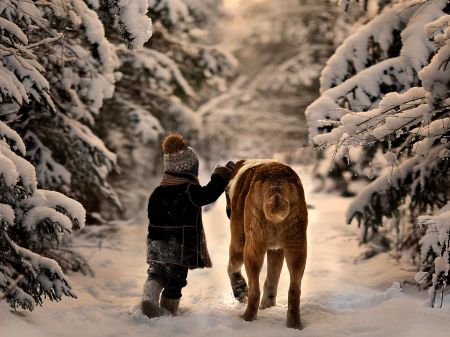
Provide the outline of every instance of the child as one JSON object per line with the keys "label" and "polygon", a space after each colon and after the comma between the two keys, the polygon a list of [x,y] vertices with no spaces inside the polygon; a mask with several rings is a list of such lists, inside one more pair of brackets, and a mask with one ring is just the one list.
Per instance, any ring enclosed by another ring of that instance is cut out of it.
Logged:
{"label": "child", "polygon": [[202,221],[201,207],[217,200],[224,191],[228,183],[234,163],[230,161],[226,166],[216,166],[211,176],[211,180],[207,185],[202,187],[199,183],[198,176],[199,163],[197,155],[188,145],[186,141],[181,135],[171,134],[163,140],[162,149],[164,156],[164,174],[160,185],[156,187],[149,199],[148,208],[149,225],[148,229],[147,248],[148,277],[144,285],[141,304],[142,312],[150,318],[159,316],[164,313],[162,307],[176,316],[182,294],[180,290],[187,285],[188,269],[203,268],[211,268],[212,264],[208,253]]}

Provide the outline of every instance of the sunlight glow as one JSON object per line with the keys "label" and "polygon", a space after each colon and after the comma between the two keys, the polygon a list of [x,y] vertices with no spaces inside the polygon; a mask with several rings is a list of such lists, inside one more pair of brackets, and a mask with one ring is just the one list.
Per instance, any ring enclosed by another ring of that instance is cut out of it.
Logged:
{"label": "sunlight glow", "polygon": [[265,0],[244,0],[246,1],[240,0],[223,0],[223,3],[224,7],[231,9],[234,9],[238,7],[242,7],[245,3],[247,6],[249,2],[261,2]]}

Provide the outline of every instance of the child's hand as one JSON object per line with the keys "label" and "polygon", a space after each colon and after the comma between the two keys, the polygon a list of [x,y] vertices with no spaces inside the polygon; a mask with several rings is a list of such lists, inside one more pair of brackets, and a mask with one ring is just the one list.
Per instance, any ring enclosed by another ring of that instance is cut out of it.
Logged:
{"label": "child's hand", "polygon": [[224,165],[231,170],[233,170],[235,166],[235,162],[232,160],[230,160]]}

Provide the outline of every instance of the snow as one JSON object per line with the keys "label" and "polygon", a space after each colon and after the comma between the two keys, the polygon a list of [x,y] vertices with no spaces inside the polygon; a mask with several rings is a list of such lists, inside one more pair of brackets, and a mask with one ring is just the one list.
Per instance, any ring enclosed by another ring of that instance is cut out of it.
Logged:
{"label": "snow", "polygon": [[[0,302],[0,326],[1,336],[31,336],[35,337],[72,336],[96,337],[103,336],[204,336],[349,336],[449,336],[450,295],[445,294],[442,308],[431,309],[427,292],[415,289],[414,285],[403,284],[404,279],[411,281],[415,278],[411,265],[404,261],[397,262],[387,254],[380,254],[369,260],[357,260],[363,248],[358,246],[359,230],[354,226],[345,225],[345,210],[352,199],[345,199],[331,194],[313,193],[309,174],[301,173],[308,204],[314,206],[309,211],[308,244],[308,260],[302,284],[301,311],[302,320],[305,327],[301,332],[284,327],[287,305],[289,274],[285,265],[282,272],[276,307],[259,311],[257,321],[247,322],[238,317],[246,307],[233,299],[226,269],[228,259],[229,229],[225,209],[225,198],[223,194],[215,204],[204,207],[204,223],[210,252],[214,267],[210,269],[189,271],[188,284],[184,289],[178,317],[164,316],[152,319],[144,317],[139,308],[139,301],[146,276],[145,247],[147,224],[144,204],[140,214],[126,222],[114,223],[120,230],[116,236],[109,238],[103,249],[94,247],[90,241],[84,242],[94,248],[79,248],[92,257],[88,260],[97,273],[93,278],[74,273],[67,274],[77,299],[65,297],[58,303],[46,300],[42,307],[36,307],[33,312],[18,310],[12,313],[4,301]],[[206,183],[210,172],[202,173],[201,182]],[[265,266],[261,274],[261,285],[265,275]]]}
{"label": "snow", "polygon": [[141,51],[143,48],[144,43],[148,41],[152,35],[152,22],[150,18],[145,15],[148,10],[148,0],[130,0],[125,3],[118,3],[118,6],[121,8],[120,13],[120,19],[128,33],[130,34],[132,39],[131,44],[134,50]]}
{"label": "snow", "polygon": [[26,45],[28,44],[28,40],[27,36],[23,33],[17,25],[3,18],[0,18],[0,30],[9,32],[17,38],[22,44]]}
{"label": "snow", "polygon": [[320,79],[321,83],[321,93],[330,88],[343,82],[347,76],[348,68],[348,60],[351,60],[357,74],[368,66],[372,61],[371,48],[367,48],[367,45],[360,41],[368,41],[371,37],[376,42],[380,43],[381,60],[386,59],[386,53],[393,38],[391,34],[392,30],[401,30],[401,27],[406,24],[415,10],[410,10],[398,11],[406,6],[403,4],[397,4],[385,10],[383,15],[378,16],[366,25],[359,28],[357,32],[345,40],[336,50],[335,54],[327,61],[327,65],[322,74]]}
{"label": "snow", "polygon": [[149,87],[156,90],[172,94],[174,89],[174,82],[187,95],[198,100],[198,96],[189,84],[174,61],[164,54],[152,49],[144,48],[141,52],[137,53],[126,50],[122,45],[116,50],[121,54],[121,58],[125,64],[127,62],[136,70],[150,73],[145,80],[150,82]]}
{"label": "snow", "polygon": [[134,133],[140,137],[143,144],[147,144],[151,142],[156,143],[159,139],[159,137],[164,131],[158,119],[152,115],[148,113],[148,111],[139,107],[135,107],[135,109],[129,114],[130,118],[134,123]]}
{"label": "snow", "polygon": [[116,163],[117,157],[113,152],[109,151],[100,138],[95,135],[90,129],[76,120],[72,120],[63,115],[59,115],[64,125],[65,126],[70,129],[70,136],[74,142],[81,141],[85,146],[90,148],[101,153],[101,155],[105,157],[114,164]]}
{"label": "snow", "polygon": [[[5,97],[9,97],[16,101],[20,104],[22,104],[22,101],[29,102],[25,89],[13,72],[12,72],[1,64],[0,67],[0,91]],[[4,102],[0,95],[0,103]]]}
{"label": "snow", "polygon": [[0,223],[3,222],[5,222],[10,225],[10,226],[14,224],[14,222],[15,216],[14,211],[10,205],[4,204],[0,204]]}
{"label": "snow", "polygon": [[70,184],[71,178],[71,174],[65,167],[54,160],[52,156],[52,151],[45,146],[34,133],[29,130],[28,129],[23,139],[29,142],[27,143],[34,145],[27,147],[27,157],[35,164],[37,180],[48,185],[44,186],[51,186],[56,183],[57,184],[66,185]]}
{"label": "snow", "polygon": [[[57,212],[53,209],[62,208],[78,221],[80,228],[84,227],[85,223],[86,212],[82,204],[75,200],[68,197],[61,193],[54,191],[42,190],[38,190],[33,193],[33,195],[25,199],[21,202],[21,206],[25,208],[31,207],[35,207],[28,212],[30,212],[37,208],[48,208],[48,217],[51,218],[55,215],[51,214],[55,212],[65,217],[62,213]],[[66,229],[72,228],[72,224],[69,219],[65,218],[61,224]],[[42,219],[46,217],[45,211],[40,213],[42,214]],[[67,220],[69,220],[68,225],[63,224],[67,224]],[[54,222],[60,222],[55,220],[54,220]]]}
{"label": "snow", "polygon": [[157,12],[161,12],[167,9],[167,18],[171,24],[175,26],[181,21],[187,21],[189,14],[189,10],[187,5],[183,1],[179,0],[148,0],[148,6]]}
{"label": "snow", "polygon": [[[57,223],[63,228],[67,230],[71,228],[72,224],[69,218],[53,209],[43,206],[37,206],[25,213],[24,218],[22,224],[24,228],[28,231],[35,230],[37,225],[44,220],[49,219],[53,223]],[[55,227],[55,234],[59,241],[62,237],[62,230],[60,230]]]}
{"label": "snow", "polygon": [[17,179],[21,179],[23,186],[28,190],[34,192],[37,188],[37,183],[36,178],[35,169],[32,164],[23,158],[18,156],[12,151],[5,147],[0,145],[0,171],[8,185],[12,185],[16,183]]}

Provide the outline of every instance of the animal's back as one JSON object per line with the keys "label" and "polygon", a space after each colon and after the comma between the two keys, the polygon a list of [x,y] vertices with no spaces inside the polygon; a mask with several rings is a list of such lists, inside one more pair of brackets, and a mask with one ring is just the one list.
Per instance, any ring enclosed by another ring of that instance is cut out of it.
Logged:
{"label": "animal's back", "polygon": [[[303,187],[298,176],[292,168],[274,160],[242,160],[237,163],[229,184],[229,204],[235,217],[243,221],[246,207],[254,209],[253,214],[263,212],[265,219],[273,223],[279,223],[288,217],[290,213],[305,213],[307,212],[299,212],[303,209],[306,210]],[[306,214],[300,214],[301,218],[306,218]]]}

